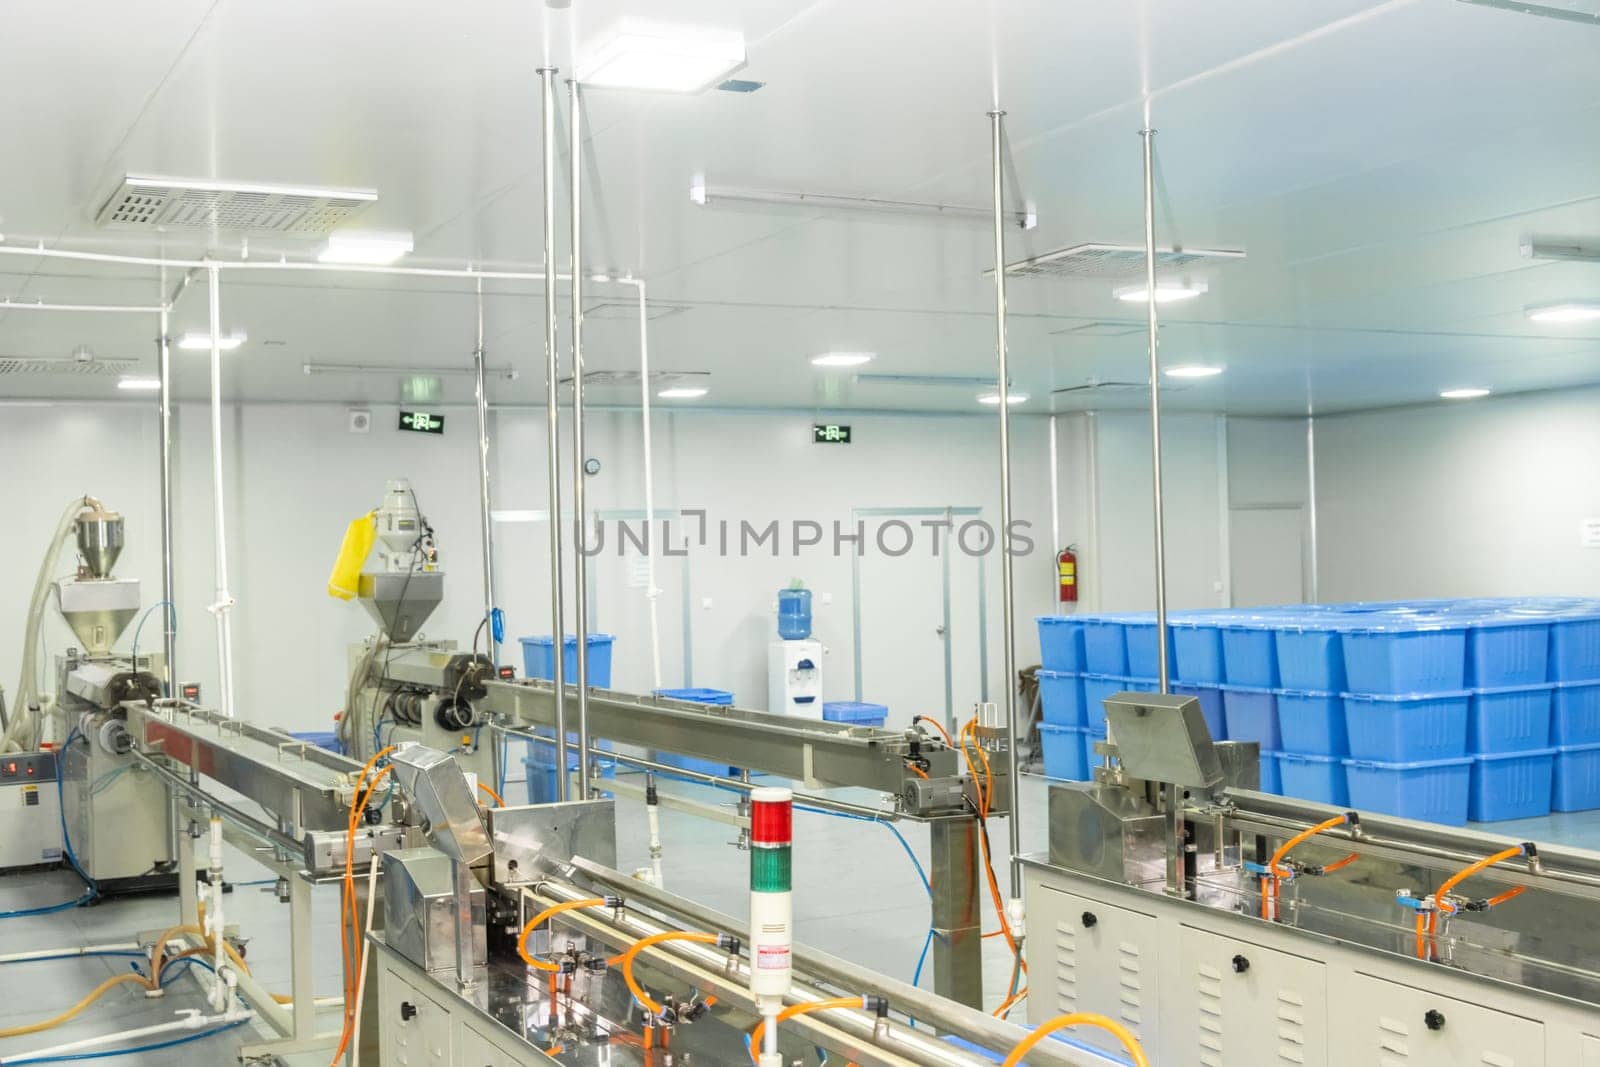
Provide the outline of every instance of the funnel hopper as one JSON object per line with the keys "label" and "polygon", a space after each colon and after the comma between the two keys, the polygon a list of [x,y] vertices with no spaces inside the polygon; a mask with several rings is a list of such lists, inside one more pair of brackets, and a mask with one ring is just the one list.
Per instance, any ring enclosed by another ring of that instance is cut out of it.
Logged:
{"label": "funnel hopper", "polygon": [[136,579],[67,579],[56,583],[61,614],[81,643],[83,650],[91,656],[108,653],[138,612],[140,605],[140,582]]}
{"label": "funnel hopper", "polygon": [[443,599],[443,571],[403,573],[362,572],[358,585],[358,597],[391,642],[399,644],[411,641]]}
{"label": "funnel hopper", "polygon": [[95,507],[81,513],[77,519],[75,530],[78,551],[84,562],[88,576],[98,579],[109,578],[112,570],[124,547],[124,520],[120,514]]}

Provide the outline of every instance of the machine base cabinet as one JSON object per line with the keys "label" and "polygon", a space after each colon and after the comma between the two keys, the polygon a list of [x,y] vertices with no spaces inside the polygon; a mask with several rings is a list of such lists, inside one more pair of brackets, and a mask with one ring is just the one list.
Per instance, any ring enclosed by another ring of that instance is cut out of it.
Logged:
{"label": "machine base cabinet", "polygon": [[376,967],[380,1042],[379,1067],[542,1067],[556,1062],[486,1016],[480,1007],[461,998],[447,983],[427,975],[378,940],[372,942]]}
{"label": "machine base cabinet", "polygon": [[451,1021],[449,1012],[409,980],[396,966],[385,961],[379,968],[380,1046],[383,1064],[398,1067],[432,1067],[451,1064]]}
{"label": "machine base cabinet", "polygon": [[[1035,995],[1028,1000],[1028,1022],[1036,1025],[1067,1011],[1097,1012],[1118,1020],[1138,1034],[1152,1063],[1165,1067],[1509,1067],[1600,1067],[1600,1011],[1590,1004],[1479,976],[1457,967],[1379,951],[1219,907],[1204,906],[1028,860],[1024,863],[1029,963]],[[1099,1044],[1090,1030],[1080,1029],[1073,1038]]]}

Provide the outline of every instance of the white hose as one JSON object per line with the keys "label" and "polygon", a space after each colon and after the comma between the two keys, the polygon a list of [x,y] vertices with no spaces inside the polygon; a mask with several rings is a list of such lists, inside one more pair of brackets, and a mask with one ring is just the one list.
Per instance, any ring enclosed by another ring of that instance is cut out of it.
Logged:
{"label": "white hose", "polygon": [[367,904],[362,939],[358,944],[356,954],[361,961],[357,982],[350,1050],[350,1063],[359,1063],[361,1020],[367,969],[365,952],[366,936],[371,933],[374,911],[376,880],[378,866],[378,855],[375,850],[369,862],[367,885]]}
{"label": "white hose", "polygon": [[33,747],[40,738],[41,724],[33,706],[41,704],[39,697],[37,653],[43,618],[62,546],[72,532],[79,514],[87,507],[98,507],[98,500],[85,496],[73,500],[64,511],[42,559],[30,602],[25,627],[22,655],[21,680],[14,695],[11,722],[0,741],[0,750],[15,751]]}
{"label": "white hose", "polygon": [[198,1030],[212,1025],[238,1022],[253,1017],[253,1012],[241,1009],[210,1016],[203,1015],[193,1009],[181,1012],[179,1017],[169,1022],[115,1032],[48,1047],[0,1057],[0,1065],[34,1061],[63,1055],[120,1041],[139,1038],[180,1030]]}
{"label": "white hose", "polygon": [[647,807],[647,815],[649,831],[649,847],[653,885],[657,888],[664,888],[662,861],[663,846],[660,837],[659,805],[650,803]]}

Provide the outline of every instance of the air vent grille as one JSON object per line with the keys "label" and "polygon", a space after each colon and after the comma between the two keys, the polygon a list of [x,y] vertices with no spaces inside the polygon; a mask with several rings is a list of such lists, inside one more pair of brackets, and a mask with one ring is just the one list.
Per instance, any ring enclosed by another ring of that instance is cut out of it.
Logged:
{"label": "air vent grille", "polygon": [[316,235],[327,234],[378,198],[373,190],[309,188],[128,175],[100,208],[95,221],[105,228],[146,230],[183,228],[235,232],[266,232]]}
{"label": "air vent grille", "polygon": [[[1125,280],[1141,277],[1145,269],[1145,254],[1143,246],[1085,243],[1007,264],[1006,274],[1017,277],[1032,277]],[[1193,267],[1210,261],[1243,259],[1247,254],[1241,250],[1170,248],[1157,248],[1157,270],[1169,271]]]}
{"label": "air vent grille", "polygon": [[132,359],[116,360],[45,359],[18,357],[0,357],[0,375],[64,375],[87,376],[114,376],[122,374],[138,361]]}

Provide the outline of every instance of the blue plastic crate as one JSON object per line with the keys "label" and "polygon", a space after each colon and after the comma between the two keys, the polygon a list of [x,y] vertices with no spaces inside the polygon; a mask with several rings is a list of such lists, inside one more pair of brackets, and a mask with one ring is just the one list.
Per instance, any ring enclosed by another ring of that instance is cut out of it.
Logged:
{"label": "blue plastic crate", "polygon": [[882,728],[885,724],[889,709],[884,705],[864,702],[839,701],[835,702],[824,702],[822,706],[822,719],[827,721]]}
{"label": "blue plastic crate", "polygon": [[1550,680],[1560,682],[1600,680],[1600,616],[1580,615],[1568,618],[1557,618],[1551,622]]}
{"label": "blue plastic crate", "polygon": [[1083,620],[1084,664],[1086,673],[1109,675],[1126,675],[1128,666],[1127,649],[1122,620],[1103,616],[1087,616]]}
{"label": "blue plastic crate", "polygon": [[1350,806],[1356,810],[1458,826],[1467,822],[1473,757],[1451,759],[1391,762],[1353,759],[1345,761]]}
{"label": "blue plastic crate", "polygon": [[1173,622],[1174,676],[1179,680],[1190,683],[1220,684],[1225,680],[1221,636],[1215,621],[1207,619],[1181,619]]}
{"label": "blue plastic crate", "polygon": [[678,769],[696,773],[721,777],[737,777],[741,769],[729,765],[701,758],[663,751],[657,751],[654,757],[656,761]]}
{"label": "blue plastic crate", "polygon": [[303,732],[291,732],[290,736],[297,740],[311,744],[317,747],[334,753],[343,754],[343,746],[335,732],[315,731]]}
{"label": "blue plastic crate", "polygon": [[[522,759],[527,800],[531,804],[551,803],[558,799],[556,771],[553,748],[540,745],[529,745],[529,754]],[[614,760],[597,760],[596,765],[601,778],[615,778],[616,765]],[[568,772],[575,770],[577,765],[576,753],[568,752]],[[597,741],[597,745],[610,746],[602,741]]]}
{"label": "blue plastic crate", "polygon": [[1341,636],[1331,620],[1291,619],[1273,633],[1280,683],[1285,688],[1303,691],[1326,692],[1341,692],[1348,688],[1347,684]]}
{"label": "blue plastic crate", "polygon": [[1459,758],[1466,756],[1469,694],[1464,691],[1453,693],[1401,695],[1344,694],[1346,725],[1350,755],[1359,760],[1387,762],[1411,762]]}
{"label": "blue plastic crate", "polygon": [[1295,690],[1279,690],[1277,694],[1278,721],[1282,743],[1286,751],[1332,757],[1342,757],[1349,754],[1343,698],[1339,693]]}
{"label": "blue plastic crate", "polygon": [[[1157,639],[1157,625],[1154,619],[1127,619],[1123,625],[1123,629],[1127,660],[1127,674],[1136,677],[1159,678],[1159,643]],[[1167,650],[1170,678],[1170,666],[1174,661],[1173,631],[1169,625],[1167,632]]]}
{"label": "blue plastic crate", "polygon": [[1054,726],[1071,727],[1083,727],[1087,725],[1087,718],[1083,677],[1077,673],[1053,671],[1041,668],[1037,673],[1043,722]]}
{"label": "blue plastic crate", "polygon": [[1198,699],[1213,741],[1220,741],[1228,739],[1222,690],[1219,685],[1211,684],[1178,682],[1171,686],[1172,692],[1178,695],[1192,696]]}
{"label": "blue plastic crate", "polygon": [[688,688],[684,689],[656,689],[654,695],[664,698],[713,705],[732,706],[734,698],[732,692],[706,688]]}
{"label": "blue plastic crate", "polygon": [[1600,743],[1600,682],[1562,682],[1554,685],[1553,692],[1551,738],[1552,744],[1569,746]]}
{"label": "blue plastic crate", "polygon": [[1555,749],[1548,748],[1535,751],[1475,756],[1471,774],[1468,818],[1475,823],[1535,817],[1549,814],[1551,810]]}
{"label": "blue plastic crate", "polygon": [[1339,757],[1283,751],[1276,754],[1283,795],[1336,806],[1348,806],[1349,798],[1344,760]]}
{"label": "blue plastic crate", "polygon": [[1552,798],[1552,810],[1559,812],[1585,811],[1600,808],[1600,743],[1559,747],[1554,762]]}
{"label": "blue plastic crate", "polygon": [[[590,633],[587,642],[587,682],[590,687],[610,688],[613,644],[613,635]],[[554,680],[553,641],[549,634],[520,638],[524,657],[525,677]],[[563,684],[575,684],[577,673],[577,640],[575,635],[566,635],[563,644]]]}
{"label": "blue plastic crate", "polygon": [[1534,684],[1546,681],[1548,674],[1548,655],[1550,647],[1550,627],[1546,622],[1533,620],[1526,616],[1510,616],[1475,621],[1467,632],[1466,655],[1466,681],[1470,688],[1494,688]]}
{"label": "blue plastic crate", "polygon": [[1232,741],[1257,741],[1264,751],[1282,749],[1275,691],[1268,689],[1230,686],[1222,686],[1227,736]]}
{"label": "blue plastic crate", "polygon": [[1102,736],[1106,734],[1104,700],[1118,692],[1153,692],[1158,687],[1153,681],[1117,675],[1086,674],[1082,676],[1086,727]]}
{"label": "blue plastic crate", "polygon": [[1225,680],[1230,685],[1260,688],[1273,688],[1279,686],[1279,678],[1273,631],[1264,625],[1252,623],[1248,625],[1222,625],[1220,631],[1223,653]]}
{"label": "blue plastic crate", "polygon": [[1078,618],[1063,616],[1040,616],[1037,620],[1041,653],[1041,663],[1045,669],[1061,672],[1081,672],[1085,670],[1083,622]]}
{"label": "blue plastic crate", "polygon": [[1065,727],[1042,723],[1038,727],[1045,776],[1076,781],[1085,781],[1089,779],[1089,767],[1087,751],[1087,731],[1080,727]]}
{"label": "blue plastic crate", "polygon": [[1465,688],[1465,661],[1466,631],[1464,623],[1452,628],[1434,625],[1424,628],[1404,620],[1395,620],[1386,625],[1342,630],[1341,641],[1349,690],[1356,693],[1397,694],[1458,691]]}
{"label": "blue plastic crate", "polygon": [[1550,743],[1553,685],[1542,683],[1537,685],[1473,690],[1470,697],[1468,728],[1468,752],[1475,755],[1520,752],[1542,749]]}
{"label": "blue plastic crate", "polygon": [[1277,758],[1280,753],[1263,748],[1260,752],[1260,792],[1276,795],[1283,795],[1283,786],[1279,762]]}

